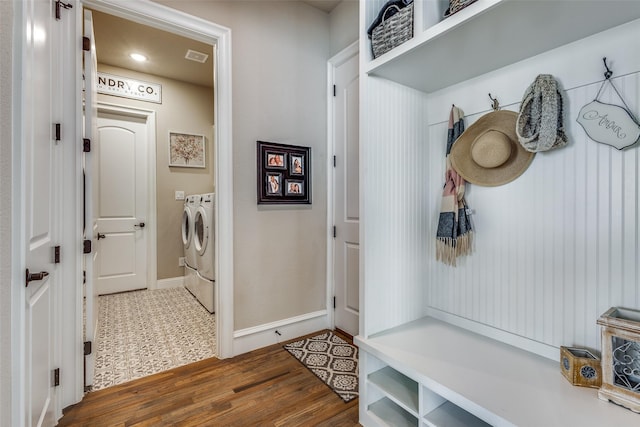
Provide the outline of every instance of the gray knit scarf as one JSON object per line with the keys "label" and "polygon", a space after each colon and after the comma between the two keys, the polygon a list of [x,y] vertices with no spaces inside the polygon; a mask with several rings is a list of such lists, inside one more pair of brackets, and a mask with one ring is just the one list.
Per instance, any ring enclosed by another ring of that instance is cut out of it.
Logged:
{"label": "gray knit scarf", "polygon": [[563,103],[562,96],[557,83],[552,75],[537,75],[535,80],[529,87],[524,94],[516,126],[516,132],[521,145],[530,152],[540,152],[562,147],[568,143],[563,124]]}

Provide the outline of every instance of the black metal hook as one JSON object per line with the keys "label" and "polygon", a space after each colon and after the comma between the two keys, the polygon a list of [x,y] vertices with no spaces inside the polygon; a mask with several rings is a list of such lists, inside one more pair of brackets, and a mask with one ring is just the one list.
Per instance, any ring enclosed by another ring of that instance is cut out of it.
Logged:
{"label": "black metal hook", "polygon": [[497,99],[498,98],[493,98],[490,93],[488,95],[492,102],[492,108],[495,112],[496,111],[499,109],[499,103]]}
{"label": "black metal hook", "polygon": [[606,57],[603,58],[604,65],[606,69],[606,71],[604,74],[606,80],[610,79],[610,78],[613,74],[613,73],[608,66],[606,61]]}

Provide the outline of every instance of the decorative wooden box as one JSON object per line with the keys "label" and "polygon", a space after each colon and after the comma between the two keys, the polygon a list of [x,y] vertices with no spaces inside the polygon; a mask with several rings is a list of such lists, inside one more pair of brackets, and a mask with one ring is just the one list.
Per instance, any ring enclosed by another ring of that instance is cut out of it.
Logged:
{"label": "decorative wooden box", "polygon": [[586,349],[560,346],[560,363],[562,373],[572,385],[597,388],[601,387],[602,379],[601,364],[600,359],[593,355],[590,351]]}
{"label": "decorative wooden box", "polygon": [[606,312],[598,319],[597,323],[602,326],[601,332],[602,342],[602,366],[603,376],[602,385],[598,393],[600,399],[612,401],[635,412],[640,412],[640,311],[617,307],[613,307]]}

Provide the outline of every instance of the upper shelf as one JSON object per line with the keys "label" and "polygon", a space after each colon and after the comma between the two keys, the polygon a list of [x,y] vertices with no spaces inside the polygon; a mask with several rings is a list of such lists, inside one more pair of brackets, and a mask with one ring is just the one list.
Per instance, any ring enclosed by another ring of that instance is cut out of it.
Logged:
{"label": "upper shelf", "polygon": [[549,1],[527,0],[479,0],[459,12],[422,31],[416,28],[414,38],[366,64],[365,70],[369,75],[382,77],[428,93],[438,90],[614,27],[640,18],[640,0],[559,0]]}

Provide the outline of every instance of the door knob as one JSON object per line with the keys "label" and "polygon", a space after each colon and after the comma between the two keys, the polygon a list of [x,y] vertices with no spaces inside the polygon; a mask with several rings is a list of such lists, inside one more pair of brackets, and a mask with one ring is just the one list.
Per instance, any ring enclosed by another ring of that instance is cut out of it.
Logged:
{"label": "door knob", "polygon": [[38,273],[30,273],[29,269],[26,269],[26,278],[25,276],[26,282],[26,286],[28,286],[31,281],[37,281],[42,280],[50,274],[46,271],[42,271]]}
{"label": "door knob", "polygon": [[97,236],[97,240],[99,240],[107,237],[105,236],[107,235],[100,233],[98,233]]}
{"label": "door knob", "polygon": [[134,227],[138,228],[142,228],[141,229],[145,227],[145,223],[143,222],[138,223],[140,224],[134,224]]}

